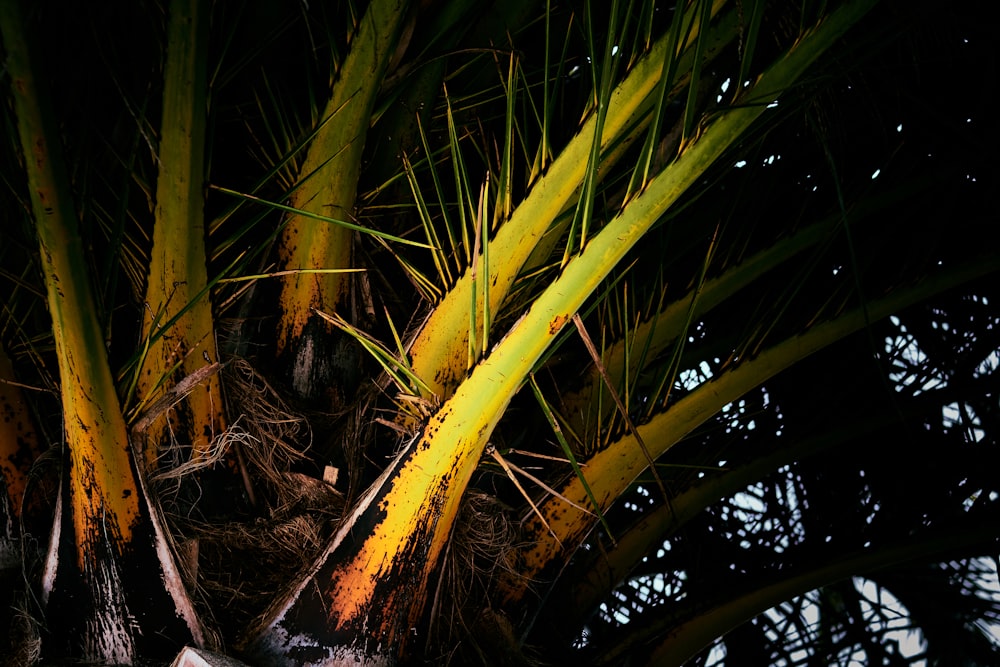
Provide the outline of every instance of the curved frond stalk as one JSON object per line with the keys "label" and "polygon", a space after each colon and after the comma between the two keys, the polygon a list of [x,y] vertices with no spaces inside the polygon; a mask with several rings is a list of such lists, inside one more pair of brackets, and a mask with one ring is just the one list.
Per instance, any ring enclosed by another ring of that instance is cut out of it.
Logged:
{"label": "curved frond stalk", "polygon": [[[431,573],[435,570],[455,520],[460,499],[496,425],[517,390],[589,296],[672,203],[765,111],[760,103],[731,111],[708,126],[697,140],[618,215],[601,230],[546,289],[428,422],[422,433],[403,450],[369,490],[312,570],[273,610],[250,639],[252,652],[273,664],[293,664],[305,651],[315,663],[365,654],[387,662],[404,653],[409,631],[423,612]],[[867,9],[867,3],[856,3],[830,17],[810,38],[803,39],[762,77],[749,93],[770,101],[795,81],[812,61]],[[631,476],[617,462],[600,460],[601,488],[590,482],[600,507],[607,507],[618,483],[633,479],[644,465]],[[559,551],[556,535],[538,541],[546,546],[544,559],[536,546],[524,560],[527,569],[537,572]],[[783,349],[759,363],[775,368],[800,354],[807,344],[795,339],[791,350]],[[562,512],[550,511],[548,518],[565,526],[592,525],[593,516],[579,512],[587,521],[571,518],[563,505]],[[756,385],[758,375],[747,372],[728,385],[733,391]],[[589,502],[572,484],[567,485],[575,494],[558,494],[556,503],[567,499],[584,508]],[[683,413],[689,422],[696,422],[704,406],[697,403]],[[828,337],[839,338],[853,321],[830,332],[817,326]],[[626,462],[640,449],[634,446],[627,452],[615,451]],[[817,345],[828,339],[815,334],[809,341]],[[659,432],[641,433],[651,443]],[[577,545],[580,537],[567,530]]]}
{"label": "curved frond stalk", "polygon": [[[351,220],[354,211],[362,151],[381,81],[397,47],[397,40],[411,5],[410,0],[373,0],[360,20],[322,116],[321,125],[310,144],[290,201],[290,207],[336,219]],[[277,351],[289,371],[292,388],[302,397],[312,399],[323,395],[335,381],[336,369],[331,361],[336,338],[327,323],[315,314],[316,310],[331,313],[342,311],[350,292],[351,276],[339,273],[329,274],[297,273],[283,280],[278,306]],[[279,270],[350,268],[355,234],[342,226],[319,222],[306,216],[292,215],[283,228],[279,246]]]}
{"label": "curved frond stalk", "polygon": [[68,456],[41,591],[51,637],[44,647],[46,655],[120,664],[157,656],[167,660],[183,643],[205,644],[204,631],[181,582],[154,505],[150,502],[131,455],[125,424],[108,361],[66,170],[43,77],[39,76],[18,2],[0,3],[0,33],[3,39],[37,235],[60,376],[60,391]]}
{"label": "curved frond stalk", "polygon": [[554,619],[563,627],[573,627],[595,609],[644,557],[676,533],[688,522],[709,506],[743,489],[785,465],[819,455],[846,441],[865,436],[896,419],[894,414],[884,412],[868,420],[851,424],[837,431],[798,439],[791,444],[752,459],[745,463],[706,477],[671,499],[671,504],[660,504],[618,537],[616,544],[591,562],[572,583],[572,589],[566,593],[573,602],[568,607],[573,613],[560,612]]}
{"label": "curved frond stalk", "polygon": [[[537,256],[542,263],[547,261],[561,234],[553,225],[568,226],[573,216],[562,216],[580,194],[587,176],[589,159],[595,147],[594,135],[600,125],[601,131],[600,152],[604,156],[596,177],[600,177],[613,158],[648,124],[653,94],[659,84],[664,51],[677,46],[666,37],[660,39],[648,55],[642,59],[610,94],[602,125],[592,113],[576,135],[533,185],[531,191],[500,227],[490,243],[490,252],[496,260],[491,263],[489,279],[489,312],[497,313],[509,296],[516,279],[530,259]],[[466,373],[470,329],[468,308],[475,286],[470,273],[466,272],[444,296],[416,336],[410,348],[414,372],[426,380],[436,395],[443,399],[449,397]],[[734,22],[724,20],[714,27],[718,34],[716,41],[722,44],[735,32]],[[689,54],[684,64],[689,70],[691,63]]]}
{"label": "curved frond stalk", "polygon": [[[209,297],[204,212],[205,148],[207,115],[206,84],[209,11],[203,2],[174,0],[170,4],[160,140],[154,229],[145,300],[147,308],[142,334],[147,346],[136,386],[140,412],[167,395],[177,383],[218,361],[212,307]],[[144,452],[148,468],[154,470],[158,456],[175,441],[191,448],[191,458],[196,461],[210,449],[212,439],[226,430],[219,374],[211,374],[180,403],[146,428]]]}
{"label": "curved frond stalk", "polygon": [[[667,305],[644,320],[628,332],[627,336],[608,345],[601,356],[612,386],[617,387],[627,378],[634,378],[644,360],[653,359],[674,342],[689,317],[698,318],[735,294],[774,267],[821,242],[836,230],[838,220],[830,219],[805,228],[795,234],[772,245],[721,274],[706,281],[697,292],[693,290],[682,298]],[[602,400],[602,388],[605,383],[597,366],[592,365],[583,379],[579,390],[567,393],[563,398],[566,414],[578,433],[588,433],[587,424],[604,424],[615,406]],[[629,354],[632,345],[642,346],[643,354]]]}
{"label": "curved frond stalk", "polygon": [[[665,666],[682,665],[717,638],[742,623],[786,600],[852,576],[871,572],[902,563],[933,559],[944,555],[965,552],[978,553],[995,545],[998,535],[996,528],[981,527],[967,530],[953,530],[948,533],[910,540],[906,543],[845,555],[839,554],[808,569],[788,574],[783,578],[714,607],[679,625],[673,625],[673,619],[634,624],[643,627],[633,637],[620,643],[621,647],[634,648],[645,638],[661,640],[646,658],[646,664]],[[593,664],[619,664],[623,656],[607,654]]]}
{"label": "curved frond stalk", "polygon": [[[997,261],[984,261],[927,279],[914,286],[899,289],[887,296],[813,327],[801,334],[776,344],[751,359],[744,360],[729,371],[702,385],[638,428],[646,442],[651,443],[651,454],[655,460],[726,405],[793,364],[829,345],[864,328],[868,322],[884,318],[905,307],[973,279],[997,270]],[[542,505],[549,529],[529,519],[525,527],[525,541],[532,546],[516,554],[518,578],[504,583],[506,600],[519,600],[527,591],[531,581],[541,578],[554,564],[562,562],[563,549],[575,550],[594,526],[591,517],[569,515],[550,500]],[[602,511],[606,511],[648,465],[632,435],[627,435],[587,460],[587,478],[590,488]],[[577,503],[587,503],[587,492],[576,478],[571,478],[560,490],[560,494]]]}

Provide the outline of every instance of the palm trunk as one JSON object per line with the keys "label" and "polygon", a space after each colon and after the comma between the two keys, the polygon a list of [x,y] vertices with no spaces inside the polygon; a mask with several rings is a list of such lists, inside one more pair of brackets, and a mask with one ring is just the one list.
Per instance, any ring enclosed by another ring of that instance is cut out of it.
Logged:
{"label": "palm trunk", "polygon": [[[143,413],[166,397],[187,377],[192,377],[218,361],[214,323],[207,276],[204,202],[207,70],[208,7],[203,2],[174,0],[170,5],[165,76],[153,240],[146,291],[142,339],[146,348],[137,383],[138,412]],[[158,457],[171,448],[179,448],[194,461],[209,458],[212,442],[225,428],[219,374],[210,373],[171,408],[143,426],[145,465],[155,471]]]}
{"label": "palm trunk", "polygon": [[[368,127],[383,76],[398,45],[397,38],[409,13],[409,0],[376,0],[369,5],[353,36],[347,58],[337,74],[333,89],[311,141],[290,201],[291,208],[341,221],[353,222],[358,180]],[[357,380],[352,381],[360,359],[357,350],[317,312],[336,313],[353,322],[358,318],[349,310],[353,279],[348,273],[296,273],[283,279],[278,303],[277,348],[279,362],[296,396],[329,409],[342,404],[354,391]],[[354,267],[354,231],[343,226],[294,214],[285,222],[280,239],[280,270],[295,272],[302,269],[345,269]]]}
{"label": "palm trunk", "polygon": [[158,518],[136,469],[105,350],[103,333],[97,318],[69,184],[44,85],[30,50],[17,2],[3,3],[0,23],[14,95],[20,141],[26,160],[28,185],[35,219],[58,361],[67,458],[42,586],[42,600],[48,615],[48,636],[42,641],[45,656],[130,664],[141,658],[169,655],[185,642],[204,643],[204,633],[180,579]]}

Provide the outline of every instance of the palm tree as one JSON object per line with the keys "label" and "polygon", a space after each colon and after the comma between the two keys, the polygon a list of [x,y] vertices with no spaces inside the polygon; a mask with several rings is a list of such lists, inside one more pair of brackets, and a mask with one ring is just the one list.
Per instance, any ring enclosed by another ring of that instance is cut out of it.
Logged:
{"label": "palm tree", "polygon": [[[994,477],[998,329],[984,185],[991,171],[981,82],[963,81],[988,43],[962,17],[891,2],[779,3],[694,0],[664,8],[653,3],[407,2],[251,4],[172,2],[56,11],[3,0],[0,21],[11,109],[1,166],[5,182],[3,347],[5,575],[11,583],[13,660],[82,660],[113,664],[169,661],[185,644],[257,664],[538,663],[847,664],[860,652],[873,661],[952,660],[988,665],[998,650],[987,634],[1000,609],[989,583],[995,576],[998,490]],[[893,614],[922,634],[921,657],[903,648]],[[921,96],[923,77],[954,83],[948,95]]]}

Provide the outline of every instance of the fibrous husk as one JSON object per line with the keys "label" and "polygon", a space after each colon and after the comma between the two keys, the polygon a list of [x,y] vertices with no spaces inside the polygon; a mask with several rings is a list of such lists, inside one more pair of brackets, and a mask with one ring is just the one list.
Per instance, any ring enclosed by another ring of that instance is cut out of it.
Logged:
{"label": "fibrous husk", "polygon": [[[471,488],[464,496],[461,511],[448,545],[430,616],[429,645],[441,647],[442,657],[457,664],[491,664],[502,655],[510,657],[512,662],[506,660],[501,664],[527,664],[516,645],[513,627],[503,614],[483,606],[498,570],[506,567],[507,560],[518,539],[518,531],[502,503],[492,495]],[[458,646],[457,651],[445,656],[442,651]]]}
{"label": "fibrous husk", "polygon": [[[273,388],[243,359],[229,361],[223,376],[229,414],[235,417],[225,432],[215,437],[206,455],[169,467],[161,466],[154,480],[173,530],[178,561],[189,587],[203,599],[202,612],[211,615],[223,636],[233,637],[265,609],[269,602],[315,560],[341,519],[344,502],[340,493],[325,481],[290,469],[304,460],[311,436],[305,419],[293,413]],[[245,510],[207,516],[197,504],[210,490],[211,472],[237,459],[244,480]],[[176,460],[178,452],[166,452]]]}

